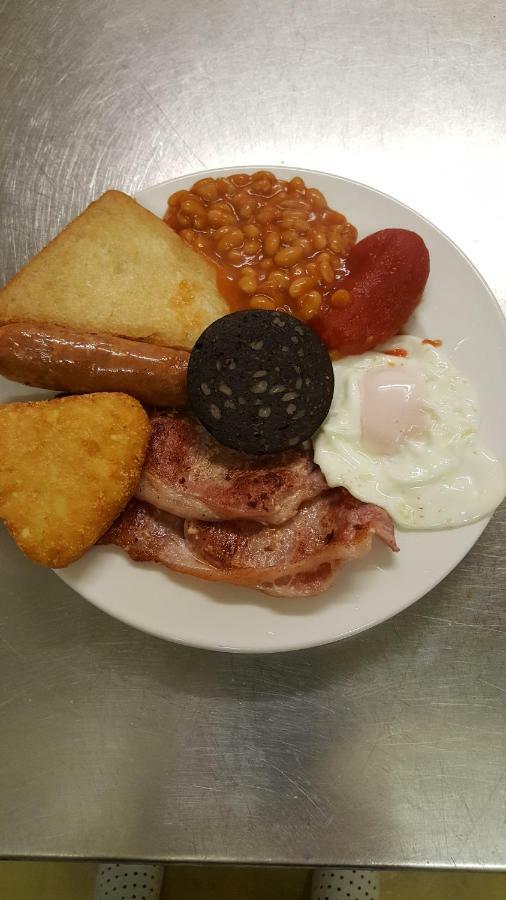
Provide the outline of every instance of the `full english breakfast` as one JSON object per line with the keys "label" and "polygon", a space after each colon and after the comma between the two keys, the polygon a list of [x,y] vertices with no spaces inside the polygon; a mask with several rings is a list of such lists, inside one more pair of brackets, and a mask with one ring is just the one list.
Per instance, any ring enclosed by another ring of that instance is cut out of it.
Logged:
{"label": "full english breakfast", "polygon": [[436,336],[403,334],[429,279],[429,250],[416,232],[388,227],[361,238],[342,212],[331,209],[322,193],[296,177],[288,181],[265,171],[203,179],[169,197],[163,221],[121,191],[108,191],[68,225],[0,291],[0,376],[63,395],[53,399],[0,406],[0,516],[27,557],[53,568],[68,566],[95,544],[119,546],[135,561],[149,561],[202,579],[252,587],[272,596],[312,596],[328,589],[345,561],[365,556],[375,535],[394,552],[398,550],[393,528],[416,530],[457,527],[490,514],[505,496],[504,467],[483,444],[479,432],[479,403],[471,383],[445,355]]}

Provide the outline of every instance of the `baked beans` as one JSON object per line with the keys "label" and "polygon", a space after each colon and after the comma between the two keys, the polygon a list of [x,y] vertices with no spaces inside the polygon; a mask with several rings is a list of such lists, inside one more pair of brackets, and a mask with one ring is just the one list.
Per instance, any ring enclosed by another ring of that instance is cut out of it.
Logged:
{"label": "baked beans", "polygon": [[266,170],[251,175],[237,174],[222,178],[202,178],[189,190],[181,190],[170,196],[165,221],[191,245],[217,264],[218,287],[232,308],[283,309],[307,321],[326,308],[346,305],[349,300],[347,292],[339,289],[339,284],[346,272],[346,258],[357,239],[357,231],[342,213],[330,209],[323,194],[315,188],[308,188],[299,176],[285,182]]}

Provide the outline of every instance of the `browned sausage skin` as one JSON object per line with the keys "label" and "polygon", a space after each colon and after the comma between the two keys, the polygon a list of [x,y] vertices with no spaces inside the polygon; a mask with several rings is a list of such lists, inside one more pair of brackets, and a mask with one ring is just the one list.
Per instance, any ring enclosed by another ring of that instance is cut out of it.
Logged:
{"label": "browned sausage skin", "polygon": [[186,404],[186,376],[189,353],[182,351],[109,335],[72,331],[58,326],[23,323],[15,323],[0,327],[0,374],[9,379],[35,387],[72,393],[84,393],[106,391],[122,391],[149,405],[179,407]]}

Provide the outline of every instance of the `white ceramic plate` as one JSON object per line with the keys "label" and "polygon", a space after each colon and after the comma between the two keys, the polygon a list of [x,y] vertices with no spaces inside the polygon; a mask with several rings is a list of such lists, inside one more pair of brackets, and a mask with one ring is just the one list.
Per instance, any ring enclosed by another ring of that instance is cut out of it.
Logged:
{"label": "white ceramic plate", "polygon": [[[384,621],[414,602],[441,581],[469,551],[487,524],[487,520],[462,528],[440,532],[396,532],[401,553],[393,554],[378,543],[369,557],[347,565],[326,595],[312,599],[274,599],[245,588],[212,584],[171,573],[152,564],[135,564],[116,548],[96,548],[83,559],[59,574],[62,579],[99,608],[136,627],[166,639],[204,648],[245,652],[267,652],[299,649],[335,641]],[[500,309],[482,278],[458,248],[427,220],[394,199],[364,185],[334,176],[310,171],[275,168],[281,177],[290,178],[300,173],[308,185],[321,189],[331,206],[344,212],[358,228],[360,237],[386,227],[403,227],[421,234],[430,251],[431,273],[421,306],[406,331],[443,340],[444,351],[473,379],[481,400],[483,436],[492,450],[506,461],[506,425],[497,410],[502,408],[506,371],[506,324]],[[252,166],[184,176],[141,192],[137,199],[156,215],[163,216],[169,194],[192,185],[199,177],[255,170]],[[0,379],[0,399],[4,402],[36,393]]]}

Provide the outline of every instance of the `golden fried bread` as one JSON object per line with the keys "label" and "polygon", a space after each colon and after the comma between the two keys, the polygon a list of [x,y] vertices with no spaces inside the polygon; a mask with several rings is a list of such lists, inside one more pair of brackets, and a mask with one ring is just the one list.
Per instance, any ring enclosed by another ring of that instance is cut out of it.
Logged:
{"label": "golden fried bread", "polygon": [[94,202],[23,268],[0,292],[0,325],[12,322],[45,323],[67,327],[76,331],[100,332],[190,350],[205,327],[230,310],[216,287],[216,272],[212,264],[190,248],[170,227],[123,192],[110,190]]}
{"label": "golden fried bread", "polygon": [[141,471],[150,430],[148,417],[139,402],[122,393],[100,393],[29,403],[17,403],[0,406],[0,515],[19,546],[31,560],[55,568],[64,567],[79,558],[105,532],[134,493]]}

